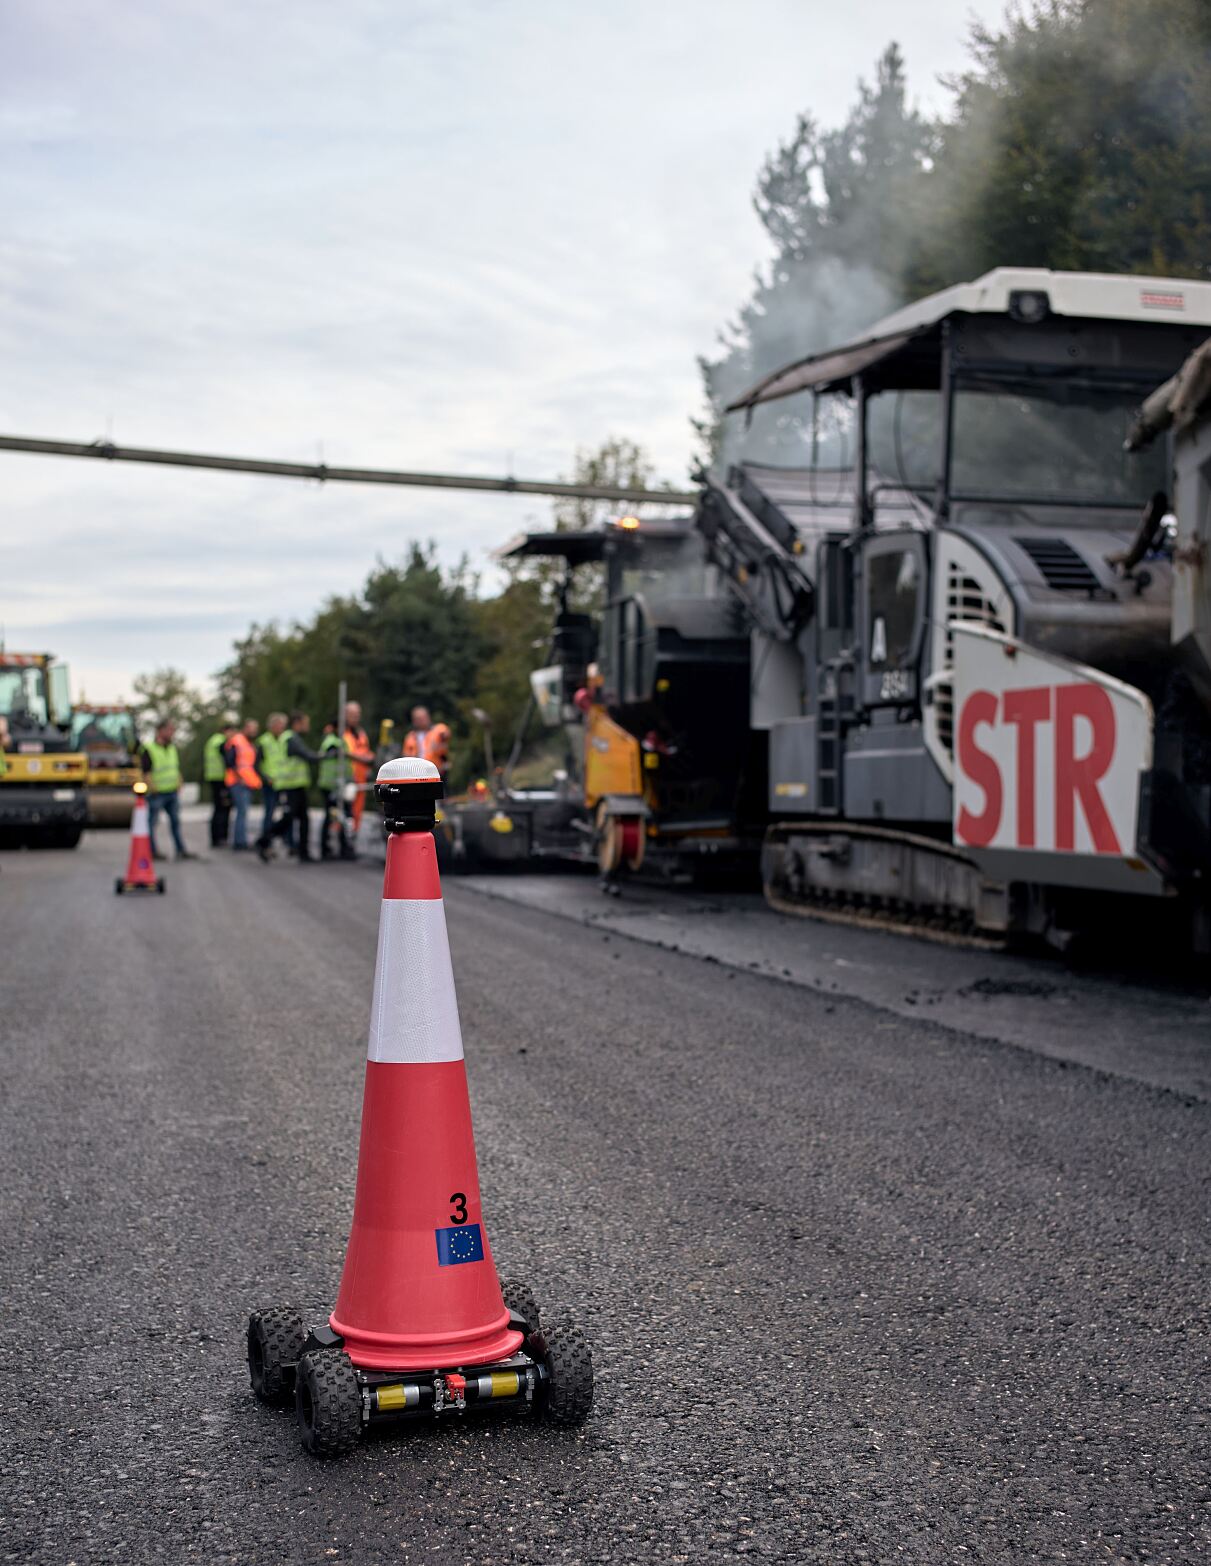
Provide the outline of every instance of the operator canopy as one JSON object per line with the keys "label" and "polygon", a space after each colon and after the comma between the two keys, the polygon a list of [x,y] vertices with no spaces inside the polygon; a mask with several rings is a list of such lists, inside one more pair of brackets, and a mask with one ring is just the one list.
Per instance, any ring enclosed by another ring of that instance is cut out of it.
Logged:
{"label": "operator canopy", "polygon": [[592,529],[536,532],[517,535],[494,553],[498,560],[517,560],[530,557],[552,557],[565,559],[570,568],[601,561],[620,545],[634,549],[646,540],[659,539],[681,540],[693,531],[693,517],[646,521],[624,528],[615,523]]}
{"label": "operator canopy", "polygon": [[1098,322],[1118,321],[1153,325],[1211,327],[1211,284],[1191,280],[1052,271],[1040,268],[998,268],[972,282],[960,284],[916,302],[882,319],[864,339],[802,358],[763,378],[726,408],[729,413],[806,391],[822,393],[851,391],[853,378],[861,376],[868,391],[936,389],[941,383],[947,321],[960,316],[1006,316],[1023,327],[1036,326],[1051,317]]}

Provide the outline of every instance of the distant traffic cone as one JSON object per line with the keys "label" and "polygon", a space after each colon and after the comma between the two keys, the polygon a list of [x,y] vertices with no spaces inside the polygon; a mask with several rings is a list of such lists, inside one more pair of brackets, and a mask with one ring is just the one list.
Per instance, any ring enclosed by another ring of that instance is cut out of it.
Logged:
{"label": "distant traffic cone", "polygon": [[132,811],[128,863],[125,877],[119,877],[114,886],[118,895],[129,892],[156,892],[163,894],[165,887],[164,881],[155,876],[149,825],[149,810],[146,798],[147,784],[141,782],[134,784],[135,802]]}
{"label": "distant traffic cone", "polygon": [[507,1360],[522,1344],[523,1334],[511,1328],[483,1222],[460,1028],[432,825],[441,783],[436,766],[414,757],[384,764],[377,779],[391,833],[388,843],[370,1027],[354,1216],[338,1300],[329,1322],[354,1365],[368,1369],[417,1370]]}

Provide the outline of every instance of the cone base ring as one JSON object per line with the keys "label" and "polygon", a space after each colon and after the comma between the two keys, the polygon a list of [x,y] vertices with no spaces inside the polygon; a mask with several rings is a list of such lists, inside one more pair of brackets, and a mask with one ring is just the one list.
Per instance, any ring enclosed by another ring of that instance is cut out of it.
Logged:
{"label": "cone base ring", "polygon": [[524,1334],[510,1327],[510,1314],[506,1310],[498,1320],[479,1328],[443,1335],[397,1335],[371,1332],[341,1323],[334,1312],[329,1318],[330,1329],[342,1338],[344,1351],[355,1366],[366,1369],[390,1371],[424,1371],[450,1367],[488,1364],[510,1358],[524,1344]]}

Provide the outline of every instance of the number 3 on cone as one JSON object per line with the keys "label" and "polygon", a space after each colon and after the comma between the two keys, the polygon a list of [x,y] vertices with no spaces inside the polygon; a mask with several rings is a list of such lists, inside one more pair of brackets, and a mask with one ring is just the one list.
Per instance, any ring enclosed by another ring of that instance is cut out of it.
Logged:
{"label": "number 3 on cone", "polygon": [[467,1215],[466,1197],[464,1193],[456,1192],[449,1199],[452,1206],[451,1219],[453,1223],[461,1225],[467,1221]]}

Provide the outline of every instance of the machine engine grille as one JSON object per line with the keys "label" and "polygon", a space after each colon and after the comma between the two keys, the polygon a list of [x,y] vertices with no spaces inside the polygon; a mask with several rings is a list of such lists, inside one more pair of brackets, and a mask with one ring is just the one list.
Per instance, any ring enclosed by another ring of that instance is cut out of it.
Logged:
{"label": "machine engine grille", "polygon": [[1038,568],[1048,586],[1059,591],[1093,592],[1100,586],[1096,576],[1082,555],[1065,539],[1042,537],[1018,537],[1014,541]]}
{"label": "machine engine grille", "polygon": [[[945,644],[944,669],[953,671],[954,649],[953,622],[957,620],[978,622],[1004,634],[1008,634],[1008,628],[1002,621],[993,604],[978,582],[968,575],[952,560],[947,565],[945,612]],[[934,687],[934,703],[939,743],[953,756],[953,677],[948,677],[937,682]]]}

